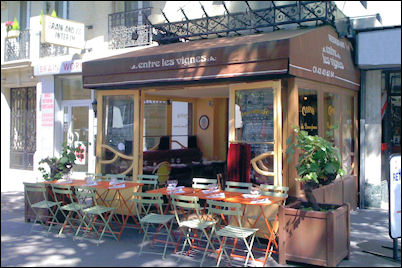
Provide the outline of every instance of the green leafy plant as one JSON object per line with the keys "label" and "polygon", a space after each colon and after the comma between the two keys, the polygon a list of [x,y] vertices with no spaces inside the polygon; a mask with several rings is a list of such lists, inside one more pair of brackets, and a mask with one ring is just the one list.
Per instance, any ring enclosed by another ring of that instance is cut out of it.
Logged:
{"label": "green leafy plant", "polygon": [[[318,205],[312,193],[312,190],[320,185],[325,185],[330,183],[336,179],[337,175],[343,176],[345,172],[341,167],[341,162],[338,148],[334,147],[330,142],[321,137],[308,135],[307,131],[300,130],[299,127],[295,127],[294,131],[287,141],[288,149],[287,148],[288,161],[289,163],[296,149],[300,149],[300,152],[298,162],[296,166],[298,177],[296,180],[303,182],[305,186],[305,192],[307,200],[312,206],[314,210],[320,210]],[[291,142],[294,138],[297,142]]]}
{"label": "green leafy plant", "polygon": [[57,18],[57,14],[55,10],[53,10],[51,14],[51,17],[53,17]]}
{"label": "green leafy plant", "polygon": [[[70,172],[74,164],[74,162],[77,158],[76,154],[81,155],[85,152],[81,147],[81,144],[78,144],[77,147],[71,146],[63,142],[63,147],[62,152],[60,157],[48,157],[43,159],[39,161],[39,165],[44,164],[48,164],[48,169],[41,166],[37,169],[42,172],[43,178],[47,181],[58,180],[62,178],[66,174]],[[87,143],[83,143],[86,145],[87,147]]]}

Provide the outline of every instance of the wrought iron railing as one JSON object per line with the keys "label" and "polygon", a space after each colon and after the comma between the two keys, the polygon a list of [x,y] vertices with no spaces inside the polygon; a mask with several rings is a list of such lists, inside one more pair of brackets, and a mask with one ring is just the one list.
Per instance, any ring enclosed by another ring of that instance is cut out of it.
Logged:
{"label": "wrought iron railing", "polygon": [[151,44],[152,40],[152,29],[150,25],[147,17],[151,14],[151,8],[143,8],[124,12],[120,12],[112,14],[109,14],[108,21],[108,30],[109,48],[114,49],[124,48],[129,47],[146,45]]}
{"label": "wrought iron railing", "polygon": [[68,55],[69,53],[69,48],[64,46],[54,45],[55,44],[42,43],[40,40],[42,39],[39,39],[40,44],[40,48],[39,57],[41,58],[45,57],[58,56]]}
{"label": "wrought iron railing", "polygon": [[163,12],[162,13],[168,22],[159,24],[152,25],[156,32],[154,40],[160,43],[165,43],[176,42],[180,39],[192,40],[204,38],[248,34],[251,32],[259,32],[274,31],[286,27],[285,25],[295,24],[297,26],[310,26],[312,22],[317,24],[326,24],[335,25],[335,14],[337,10],[335,3],[331,1],[292,1],[293,3],[279,6],[275,4],[275,1],[269,1],[271,7],[253,10],[246,1],[248,7],[245,12],[230,13],[227,8],[224,1],[221,1],[226,11],[224,15],[216,16],[209,16],[200,2],[200,7],[204,12],[203,18],[189,20],[182,8],[181,11],[185,18],[183,21],[173,22],[169,22]]}
{"label": "wrought iron railing", "polygon": [[5,51],[4,60],[5,62],[12,61],[16,60],[29,59],[30,55],[30,33],[29,29],[28,29],[20,31],[19,36],[15,37],[7,37],[5,41]]}

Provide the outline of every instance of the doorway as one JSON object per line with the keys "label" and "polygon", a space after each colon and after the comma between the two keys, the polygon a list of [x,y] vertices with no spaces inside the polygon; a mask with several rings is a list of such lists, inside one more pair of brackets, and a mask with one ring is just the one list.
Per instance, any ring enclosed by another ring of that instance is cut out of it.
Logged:
{"label": "doorway", "polygon": [[71,146],[78,146],[79,143],[85,151],[82,158],[77,158],[72,169],[73,173],[78,173],[93,172],[95,169],[95,158],[93,152],[94,141],[93,140],[94,135],[93,130],[93,114],[90,100],[76,100],[74,101],[64,101],[62,105],[63,115],[63,142],[65,142]]}

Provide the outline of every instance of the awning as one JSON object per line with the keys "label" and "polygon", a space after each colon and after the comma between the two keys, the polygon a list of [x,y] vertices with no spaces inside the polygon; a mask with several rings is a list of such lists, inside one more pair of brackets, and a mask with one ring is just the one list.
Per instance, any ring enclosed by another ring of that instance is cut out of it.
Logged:
{"label": "awning", "polygon": [[[83,67],[83,84],[85,88],[97,89],[134,87],[151,85],[157,83],[178,83],[182,82],[244,77],[265,76],[283,74],[290,74],[331,83],[339,82],[341,86],[350,88],[358,89],[359,80],[354,78],[355,73],[349,45],[344,48],[349,59],[342,66],[351,65],[350,71],[353,75],[347,75],[338,81],[330,82],[336,79],[334,74],[328,71],[331,64],[326,69],[318,66],[323,65],[321,55],[325,54],[316,39],[325,39],[325,43],[331,45],[327,32],[334,36],[338,42],[348,42],[338,40],[336,32],[329,25],[315,28],[292,30],[282,30],[269,33],[236,37],[220,38],[189,42],[177,43],[146,48],[116,56],[84,62]],[[305,63],[317,58],[319,63],[311,65]],[[329,48],[328,52],[334,54],[334,60],[338,59],[338,55]],[[344,59],[344,52],[336,52],[340,54]],[[316,54],[319,56],[313,57],[309,54]],[[340,49],[334,47],[335,52]],[[333,68],[340,69],[340,65]]]}

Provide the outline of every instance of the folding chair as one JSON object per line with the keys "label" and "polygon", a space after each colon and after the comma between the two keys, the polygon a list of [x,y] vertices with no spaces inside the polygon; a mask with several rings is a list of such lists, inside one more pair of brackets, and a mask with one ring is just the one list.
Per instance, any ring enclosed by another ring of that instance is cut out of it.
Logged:
{"label": "folding chair", "polygon": [[[59,208],[60,202],[49,201],[47,195],[47,189],[45,183],[30,183],[24,182],[24,190],[26,199],[33,212],[35,215],[35,220],[31,228],[30,233],[34,232],[33,228],[38,220],[42,226],[45,226],[47,222],[51,219],[51,222],[46,235],[49,233],[55,221],[60,224],[56,216],[58,212]],[[40,191],[43,195],[44,200],[38,202],[32,203],[31,200],[30,193],[36,193]],[[39,209],[47,209],[51,215],[39,215]],[[52,212],[54,207],[56,207],[56,212]],[[43,222],[42,218],[48,219]],[[36,232],[42,232],[40,231],[35,231]]]}
{"label": "folding chair", "polygon": [[[74,194],[73,190],[71,186],[67,185],[51,184],[54,197],[56,202],[60,202],[59,206],[58,204],[59,209],[65,218],[64,222],[61,229],[59,231],[59,237],[63,232],[68,223],[71,228],[78,228],[78,224],[82,221],[82,217],[81,210],[86,207],[80,204],[76,198],[74,200]],[[78,223],[74,226],[73,221],[78,221]],[[75,217],[71,217],[73,213],[76,213]],[[69,213],[67,215],[63,212],[66,211]]]}
{"label": "folding chair", "polygon": [[[88,236],[90,232],[94,231],[98,237],[97,246],[105,234],[106,228],[108,231],[115,240],[118,240],[116,236],[109,223],[113,215],[114,211],[114,207],[107,207],[101,206],[97,204],[96,195],[95,189],[91,187],[86,187],[80,186],[74,188],[76,189],[75,193],[81,206],[86,208],[82,208],[83,217],[79,226],[75,234],[74,240],[78,236],[80,231],[83,224],[85,225],[85,233],[82,237],[84,238],[84,235]],[[102,229],[101,235],[99,234],[100,230],[97,230],[95,224],[100,225],[98,229]],[[97,222],[98,217],[103,221]],[[85,221],[88,216],[89,221],[88,223]],[[89,204],[93,204],[90,207],[85,207]]]}
{"label": "folding chair", "polygon": [[[262,195],[276,197],[283,197],[285,198],[281,205],[285,205],[287,196],[289,195],[287,193],[289,189],[289,187],[281,186],[270,185],[262,184],[264,185],[260,185],[261,193]],[[279,225],[275,226],[273,226],[273,224],[278,216],[277,217],[277,212],[276,214],[271,216],[272,217],[268,217],[268,221],[271,227],[271,232],[272,232],[270,236],[268,248],[269,248],[269,255],[271,255],[273,251],[274,246],[278,247],[277,246],[277,242],[276,241],[278,233],[279,227]]]}
{"label": "folding chair", "polygon": [[106,181],[110,181],[114,178],[116,178],[116,180],[120,181],[124,181],[128,178],[126,178],[126,174],[107,174],[105,175],[105,179]]}
{"label": "folding chair", "polygon": [[252,183],[237,182],[231,181],[226,181],[226,186],[225,191],[234,192],[238,192],[248,194],[251,192]]}
{"label": "folding chair", "polygon": [[217,186],[217,179],[201,178],[193,178],[192,182],[192,188],[201,189],[208,189],[210,184],[216,184]]}
{"label": "folding chair", "polygon": [[[193,249],[200,250],[204,250],[200,265],[201,267],[202,265],[209,247],[211,247],[212,251],[216,254],[216,250],[211,240],[211,238],[215,230],[216,221],[210,221],[202,219],[200,209],[199,198],[195,196],[175,195],[171,195],[171,197],[177,223],[185,238],[180,254],[183,254],[185,248],[188,242],[189,248],[187,254]],[[187,219],[186,213],[179,213],[179,209],[182,210],[187,210],[187,216],[191,211],[195,211],[197,218]],[[193,243],[194,241],[203,242],[207,242],[205,248],[198,246]],[[199,230],[203,231],[199,237],[197,231]],[[212,228],[210,232],[207,231],[208,228]],[[203,234],[207,238],[203,240]]]}
{"label": "folding chair", "polygon": [[[154,241],[160,242],[164,242],[163,260],[165,258],[167,247],[169,240],[173,243],[175,241],[172,237],[172,230],[174,215],[164,215],[163,212],[162,205],[164,202],[162,198],[162,194],[157,193],[153,194],[149,193],[134,192],[133,195],[134,199],[130,200],[131,202],[135,202],[136,206],[136,214],[141,226],[141,228],[144,233],[143,239],[141,245],[139,254],[141,255],[145,241],[149,241],[153,240],[149,236],[149,234],[156,236],[161,235],[166,235],[166,240],[158,240],[154,239]],[[158,213],[150,213],[150,209],[154,207]],[[149,227],[153,227],[157,229],[154,231],[149,231]],[[161,232],[162,228],[160,227],[164,227],[167,233]]]}
{"label": "folding chair", "polygon": [[169,179],[169,177],[171,169],[170,163],[166,161],[162,161],[164,162],[159,163],[154,169],[152,173],[157,175],[158,177],[158,185],[161,186],[165,185],[167,180]]}
{"label": "folding chair", "polygon": [[[227,252],[225,248],[227,238],[231,238],[235,239],[234,246],[232,249],[232,253],[236,250],[237,240],[240,239],[244,242],[246,249],[247,255],[243,266],[247,266],[248,260],[251,258],[255,262],[254,254],[253,256],[252,249],[256,233],[259,230],[255,228],[243,228],[241,222],[242,211],[241,210],[241,204],[237,203],[232,203],[220,201],[207,200],[208,206],[208,214],[212,216],[215,215],[228,216],[228,217],[232,216],[236,217],[236,219],[238,226],[234,226],[229,224],[220,229],[215,231],[215,234],[218,238],[220,244],[218,261],[217,262],[217,266],[219,266],[222,256],[223,252],[227,258],[231,266],[230,257]],[[225,222],[230,222],[229,217]],[[220,238],[223,237],[223,244]]]}
{"label": "folding chair", "polygon": [[95,180],[102,179],[103,176],[102,173],[93,173],[87,172],[85,173],[86,177],[89,176],[95,177],[94,178]]}
{"label": "folding chair", "polygon": [[145,185],[143,186],[142,187],[142,191],[145,192],[145,191],[158,188],[158,177],[157,175],[141,174],[142,175],[137,175],[137,179],[136,182],[138,183],[142,183]]}

